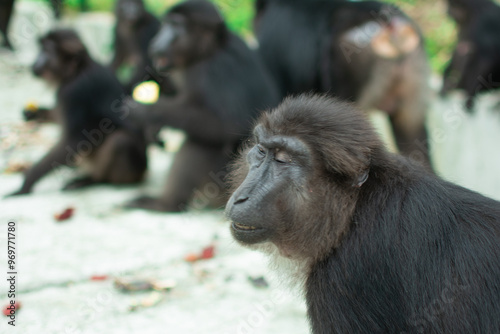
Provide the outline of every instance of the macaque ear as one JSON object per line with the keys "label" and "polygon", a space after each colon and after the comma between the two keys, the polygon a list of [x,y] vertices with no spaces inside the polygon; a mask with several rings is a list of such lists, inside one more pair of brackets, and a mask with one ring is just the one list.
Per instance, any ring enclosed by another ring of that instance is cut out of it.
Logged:
{"label": "macaque ear", "polygon": [[355,187],[359,188],[368,180],[369,174],[370,169],[366,169],[363,173],[360,174],[353,184],[353,187]]}

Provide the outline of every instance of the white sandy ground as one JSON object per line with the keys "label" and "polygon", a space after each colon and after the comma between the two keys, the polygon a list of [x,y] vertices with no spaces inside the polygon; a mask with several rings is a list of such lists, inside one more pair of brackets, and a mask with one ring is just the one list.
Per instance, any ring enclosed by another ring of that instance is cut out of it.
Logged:
{"label": "white sandy ground", "polygon": [[[43,178],[32,195],[0,201],[0,274],[0,306],[8,303],[6,243],[8,221],[15,221],[17,225],[16,235],[18,283],[16,288],[17,298],[23,305],[16,318],[16,327],[7,326],[8,319],[0,316],[0,333],[45,334],[73,333],[98,334],[102,333],[245,334],[296,334],[308,332],[305,306],[299,294],[293,293],[268,271],[266,257],[241,247],[232,240],[222,213],[197,211],[181,214],[158,214],[139,211],[122,211],[118,205],[140,193],[160,193],[172,154],[153,147],[150,151],[150,171],[144,184],[137,187],[119,187],[101,186],[77,192],[63,193],[58,189],[75,174],[70,170]],[[500,97],[493,94],[480,98],[479,111],[471,117],[460,108],[461,96],[457,94],[447,101],[434,101],[428,120],[435,164],[442,177],[500,200],[500,108],[496,106]],[[50,20],[33,21],[35,16],[48,12],[47,8],[20,1],[11,29],[19,51],[13,55],[0,53],[0,171],[13,162],[32,162],[42,155],[58,135],[56,127],[47,125],[35,128],[22,123],[20,112],[27,100],[34,100],[43,105],[53,100],[52,91],[39,81],[32,78],[28,67],[36,51],[34,37],[51,26]],[[97,282],[88,280],[92,275],[129,276],[177,281],[176,287],[155,306],[130,312],[128,307],[136,301],[159,296],[150,293],[124,294],[113,288],[111,280]],[[110,58],[108,53],[95,50],[109,50],[112,20],[105,14],[87,14],[71,19],[71,24],[79,29],[96,57],[103,60]],[[186,254],[199,251],[216,238],[216,257],[193,265],[182,260]],[[0,196],[16,190],[21,184],[23,175],[1,173],[0,178]],[[76,208],[74,218],[57,224],[52,216],[70,206]],[[250,276],[266,276],[271,285],[268,289],[253,287],[246,278]],[[387,133],[387,122],[380,114],[375,114],[374,119],[383,134]]]}

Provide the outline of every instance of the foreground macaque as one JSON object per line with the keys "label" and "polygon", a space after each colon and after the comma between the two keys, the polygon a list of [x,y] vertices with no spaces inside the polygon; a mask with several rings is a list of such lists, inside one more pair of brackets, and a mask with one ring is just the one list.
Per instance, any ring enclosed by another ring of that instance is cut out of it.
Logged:
{"label": "foreground macaque", "polygon": [[38,107],[32,104],[23,112],[27,120],[56,121],[63,127],[60,140],[42,159],[26,172],[25,179],[21,189],[11,195],[29,194],[37,181],[53,170],[62,166],[70,166],[85,165],[88,173],[85,177],[76,179],[66,185],[63,189],[74,189],[97,183],[111,183],[118,184],[135,183],[141,181],[147,166],[146,153],[146,144],[141,130],[128,121],[127,116],[120,107],[123,96],[121,85],[111,72],[91,59],[83,43],[74,31],[61,29],[52,31],[40,39],[41,50],[33,66],[33,71],[35,75],[58,87],[55,107],[51,109]]}
{"label": "foreground macaque", "polygon": [[387,152],[372,128],[354,105],[321,96],[301,96],[287,99],[276,109],[261,116],[254,130],[253,138],[237,162],[232,177],[233,193],[226,207],[227,217],[232,221],[231,230],[235,239],[244,245],[270,253],[276,263],[289,262],[286,268],[299,268],[293,274],[304,286],[312,332],[316,334],[339,333],[496,333],[500,327],[500,203],[476,193],[442,180],[403,157]]}

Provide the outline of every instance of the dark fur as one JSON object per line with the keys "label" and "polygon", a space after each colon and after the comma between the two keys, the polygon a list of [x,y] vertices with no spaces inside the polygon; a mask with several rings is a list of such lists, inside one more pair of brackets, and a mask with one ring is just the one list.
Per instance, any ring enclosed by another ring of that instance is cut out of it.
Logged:
{"label": "dark fur", "polygon": [[[274,244],[281,255],[303,266],[305,280],[304,286],[312,331],[316,334],[339,333],[497,333],[500,327],[500,203],[440,179],[402,157],[387,152],[363,116],[354,106],[324,96],[287,98],[277,109],[262,115],[257,124],[268,136],[251,145],[240,158],[232,179],[234,192],[225,211],[232,222],[232,234],[244,245],[253,246],[252,235],[261,233],[257,245]],[[298,141],[306,145],[308,156],[291,156],[288,164],[278,164],[270,158],[255,167],[251,149],[253,144],[260,144],[274,137],[285,138],[284,141]],[[271,182],[251,178],[262,168],[270,168],[265,174],[272,175]],[[235,223],[262,229],[244,233],[235,227]],[[361,176],[368,171],[368,178]]]}
{"label": "dark fur", "polygon": [[2,34],[3,40],[1,46],[11,50],[13,49],[8,35],[8,31],[9,23],[11,18],[14,5],[14,0],[3,0],[0,3],[0,31]]}
{"label": "dark fur", "polygon": [[[154,70],[150,59],[148,55],[148,47],[151,41],[158,31],[160,27],[160,21],[154,16],[145,10],[143,0],[120,0],[116,2],[115,14],[117,21],[114,31],[114,57],[111,64],[111,68],[116,72],[121,65],[127,62],[134,66],[133,74],[125,86],[126,93],[130,94],[136,85],[146,80],[158,80],[158,75]],[[123,8],[127,2],[133,2],[137,5],[133,18],[126,17],[123,12]]]}
{"label": "dark fur", "polygon": [[[430,93],[428,82],[430,71],[423,45],[423,39],[416,24],[396,7],[376,1],[351,2],[343,1],[303,1],[268,0],[257,2],[257,13],[254,24],[259,44],[259,53],[276,81],[283,97],[289,94],[308,92],[324,92],[343,99],[357,102],[363,110],[378,109],[389,113],[398,149],[405,155],[414,158],[417,154],[421,156],[420,162],[430,167],[425,119]],[[420,45],[414,50],[395,59],[385,59],[380,57],[368,46],[359,48],[346,43],[344,39],[345,33],[368,22],[379,22],[381,27],[387,27],[388,22],[394,19],[400,19],[410,24],[420,37]]]}
{"label": "dark fur", "polygon": [[[89,176],[72,182],[66,186],[66,190],[97,183],[134,183],[141,180],[146,169],[145,143],[141,130],[134,127],[121,112],[120,106],[123,93],[121,86],[115,77],[110,71],[93,61],[77,34],[71,30],[55,30],[50,32],[40,40],[41,52],[33,67],[34,73],[58,86],[55,109],[41,108],[42,118],[50,114],[49,119],[57,121],[62,127],[62,134],[59,141],[42,160],[28,170],[22,188],[13,195],[31,192],[33,185],[41,178],[55,168],[62,166],[74,166],[78,163],[71,152],[75,152],[92,166]],[[79,152],[83,142],[88,142],[91,148],[89,153]],[[109,123],[103,131],[101,124],[104,119]]]}
{"label": "dark fur", "polygon": [[443,87],[441,92],[442,96],[454,89],[460,89],[465,91],[467,97],[466,106],[470,112],[473,108],[476,95],[481,92],[500,88],[500,6],[494,2],[489,0],[448,0],[449,7],[448,12],[458,25],[458,41],[451,60],[444,73],[443,80]]}
{"label": "dark fur", "polygon": [[[172,96],[162,96],[155,105],[139,105],[136,112],[146,118],[149,123],[173,127],[183,130],[187,137],[186,142],[176,155],[168,177],[164,192],[160,198],[142,197],[130,203],[129,207],[163,211],[179,211],[186,210],[196,191],[202,191],[207,184],[216,183],[221,195],[225,195],[226,191],[224,183],[225,167],[233,153],[248,134],[252,123],[262,109],[277,105],[279,101],[276,89],[264,70],[255,53],[251,51],[243,41],[228,30],[220,14],[209,1],[187,1],[173,7],[166,13],[163,27],[150,45],[150,51],[154,64],[160,64],[158,69],[168,75],[175,87],[176,94]],[[220,207],[225,201],[225,196],[209,197],[209,204]]]}

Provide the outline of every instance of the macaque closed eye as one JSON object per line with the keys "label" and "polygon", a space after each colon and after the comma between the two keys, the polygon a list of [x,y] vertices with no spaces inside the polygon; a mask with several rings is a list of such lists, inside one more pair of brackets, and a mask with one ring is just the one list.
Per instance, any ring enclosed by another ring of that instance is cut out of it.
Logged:
{"label": "macaque closed eye", "polygon": [[276,149],[274,158],[277,162],[282,163],[288,163],[292,161],[290,155],[285,151],[280,149]]}

